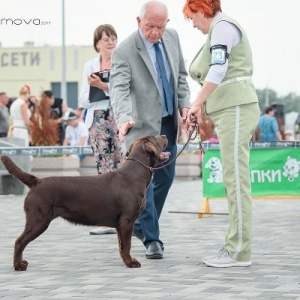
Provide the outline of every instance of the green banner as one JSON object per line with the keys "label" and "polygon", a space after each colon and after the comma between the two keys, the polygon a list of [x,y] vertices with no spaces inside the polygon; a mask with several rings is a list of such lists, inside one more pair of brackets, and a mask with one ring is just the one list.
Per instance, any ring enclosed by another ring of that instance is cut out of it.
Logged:
{"label": "green banner", "polygon": [[[255,196],[280,195],[300,195],[300,149],[287,148],[285,149],[251,149],[250,156],[250,175],[252,187],[252,195]],[[203,186],[203,197],[211,198],[226,197],[223,184],[221,160],[219,150],[207,150],[204,155],[202,164]]]}

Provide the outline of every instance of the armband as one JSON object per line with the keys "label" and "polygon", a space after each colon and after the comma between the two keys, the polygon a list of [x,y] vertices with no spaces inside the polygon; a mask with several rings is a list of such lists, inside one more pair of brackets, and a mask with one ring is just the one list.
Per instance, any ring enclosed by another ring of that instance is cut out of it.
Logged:
{"label": "armband", "polygon": [[211,56],[211,62],[210,66],[215,65],[222,65],[226,63],[226,59],[228,59],[229,55],[227,52],[227,46],[225,45],[215,45],[210,48]]}

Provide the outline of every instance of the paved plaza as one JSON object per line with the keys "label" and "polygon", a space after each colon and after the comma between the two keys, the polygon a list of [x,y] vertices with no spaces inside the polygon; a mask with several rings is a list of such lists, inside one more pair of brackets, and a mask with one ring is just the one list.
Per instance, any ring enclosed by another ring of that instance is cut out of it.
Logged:
{"label": "paved plaza", "polygon": [[[54,220],[46,232],[28,245],[23,256],[30,263],[27,272],[17,272],[13,270],[12,263],[14,241],[22,231],[24,225],[23,196],[0,196],[0,299],[26,299],[30,300],[51,299],[211,299],[219,300],[228,299],[300,299],[300,200],[254,200],[253,205],[253,247],[252,266],[247,268],[234,268],[220,269],[206,267],[201,261],[201,257],[216,253],[222,244],[228,221],[228,215],[216,215],[209,218],[199,219],[196,214],[175,214],[168,211],[180,211],[199,212],[202,195],[202,180],[186,181],[176,180],[171,190],[161,218],[161,237],[165,244],[164,260],[146,260],[145,249],[139,240],[133,237],[131,254],[142,263],[141,269],[129,269],[124,266],[119,256],[116,235],[94,236],[89,235],[90,228],[72,225],[61,219]],[[225,200],[210,200],[212,212],[227,212],[227,204]]]}

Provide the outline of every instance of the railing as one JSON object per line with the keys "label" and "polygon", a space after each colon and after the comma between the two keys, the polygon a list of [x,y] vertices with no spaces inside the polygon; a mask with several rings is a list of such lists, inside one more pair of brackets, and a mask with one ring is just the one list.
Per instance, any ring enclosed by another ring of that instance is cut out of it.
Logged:
{"label": "railing", "polygon": [[[38,146],[28,147],[16,146],[7,142],[2,142],[2,144],[7,144],[7,147],[0,147],[0,155],[18,155],[29,156],[31,155],[36,156],[42,156],[76,154],[92,154],[92,150],[90,146]],[[250,142],[250,149],[264,149],[268,148],[272,149],[285,148],[300,148],[300,141],[284,141],[280,142]],[[219,143],[202,142],[204,150],[210,150],[219,149]],[[199,143],[189,143],[184,150],[189,151],[195,151],[199,150]],[[178,150],[181,150],[183,148],[184,144],[181,143],[177,145]]]}

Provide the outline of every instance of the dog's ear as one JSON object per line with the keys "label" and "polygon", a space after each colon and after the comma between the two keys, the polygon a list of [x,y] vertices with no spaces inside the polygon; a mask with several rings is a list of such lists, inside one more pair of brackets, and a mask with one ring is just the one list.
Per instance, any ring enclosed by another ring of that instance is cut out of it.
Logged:
{"label": "dog's ear", "polygon": [[131,152],[136,150],[133,149],[136,148],[140,146],[143,142],[144,139],[143,138],[139,138],[135,140],[130,146],[126,153],[126,156],[130,155]]}
{"label": "dog's ear", "polygon": [[149,153],[156,155],[154,156],[159,156],[156,145],[156,143],[150,140],[152,139],[148,138],[145,138],[147,139],[144,139],[143,143],[143,147],[144,151],[148,152]]}
{"label": "dog's ear", "polygon": [[131,145],[127,151],[126,153],[126,157],[129,156],[130,152],[131,153],[133,146],[133,144],[131,144]]}

